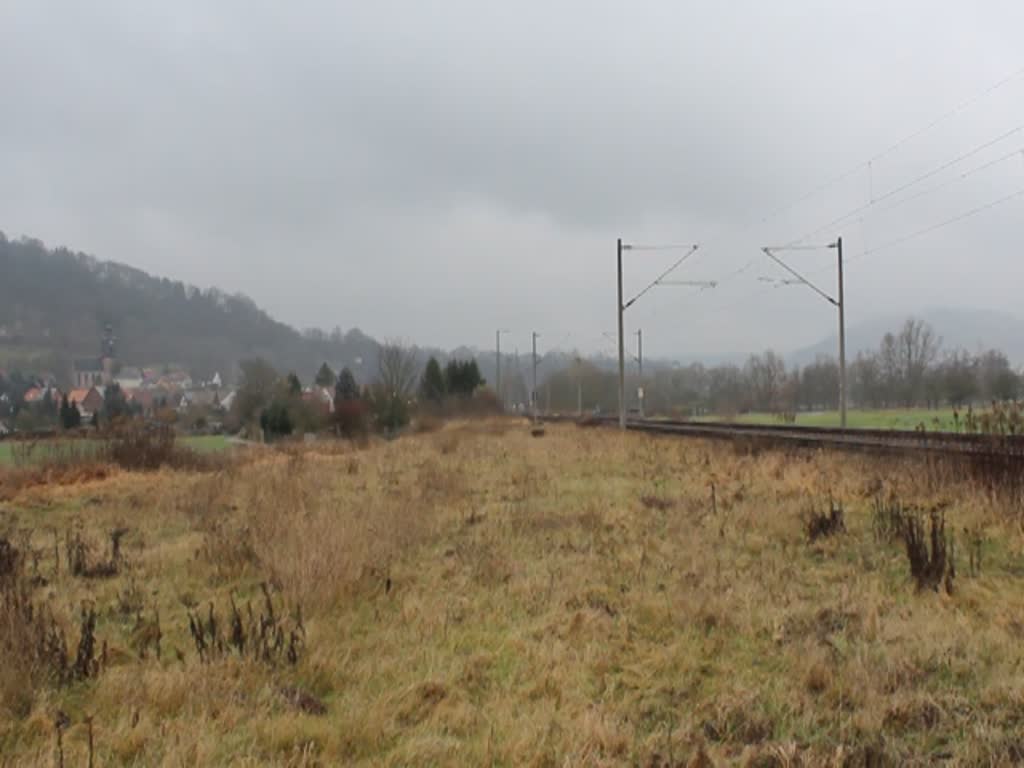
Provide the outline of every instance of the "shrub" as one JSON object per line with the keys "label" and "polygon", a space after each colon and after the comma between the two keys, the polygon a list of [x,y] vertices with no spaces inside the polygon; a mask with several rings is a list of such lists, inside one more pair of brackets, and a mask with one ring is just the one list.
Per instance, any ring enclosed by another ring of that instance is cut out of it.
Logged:
{"label": "shrub", "polygon": [[0,538],[0,656],[3,660],[0,670],[0,704],[17,716],[25,716],[29,713],[36,688],[45,683],[63,685],[96,676],[101,669],[101,660],[96,656],[97,644],[95,635],[96,615],[92,607],[82,608],[79,640],[73,656],[69,652],[64,630],[46,606],[30,599],[30,580],[25,571],[25,560],[20,551],[6,538]]}
{"label": "shrub", "polygon": [[828,512],[821,512],[811,509],[805,517],[804,525],[809,541],[813,542],[822,537],[827,537],[846,531],[842,505],[830,499]]}
{"label": "shrub", "polygon": [[345,400],[336,402],[333,417],[334,424],[339,435],[351,439],[364,437],[369,432],[368,417],[369,410],[365,401],[358,400]]}
{"label": "shrub", "polygon": [[275,609],[266,582],[261,582],[263,605],[258,615],[254,611],[251,601],[247,602],[244,616],[237,606],[233,596],[229,596],[229,616],[227,622],[218,617],[213,602],[209,603],[205,619],[190,609],[188,613],[189,632],[201,661],[208,662],[231,651],[242,657],[272,665],[282,660],[295,665],[304,647],[306,634],[302,619],[301,610],[297,609],[294,616],[286,620]]}
{"label": "shrub", "polygon": [[133,423],[120,428],[109,436],[105,444],[103,453],[108,460],[124,469],[133,470],[155,470],[166,464],[172,464],[175,456],[175,433],[170,427],[162,425],[148,427]]}
{"label": "shrub", "polygon": [[944,586],[948,594],[952,594],[955,575],[954,550],[952,535],[947,536],[945,529],[945,514],[938,510],[932,510],[929,514],[929,528],[926,536],[924,517],[919,514],[909,515],[906,519],[903,534],[903,538],[912,576],[919,590],[928,589],[938,590],[940,585]]}

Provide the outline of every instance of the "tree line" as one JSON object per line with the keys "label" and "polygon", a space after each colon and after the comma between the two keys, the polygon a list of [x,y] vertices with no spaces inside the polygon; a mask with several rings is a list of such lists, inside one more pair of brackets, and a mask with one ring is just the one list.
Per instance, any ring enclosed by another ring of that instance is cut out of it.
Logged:
{"label": "tree line", "polygon": [[483,395],[484,381],[475,360],[450,359],[443,369],[434,356],[421,367],[415,349],[396,343],[387,343],[380,348],[375,378],[361,387],[348,367],[336,374],[325,361],[312,378],[313,387],[305,387],[293,371],[283,376],[268,362],[259,358],[242,361],[238,390],[228,417],[227,427],[232,430],[254,429],[257,425],[265,437],[272,439],[300,433],[330,430],[347,437],[361,437],[373,430],[389,433],[405,427],[416,412],[441,413],[440,409],[453,400],[486,402],[491,410],[496,410],[496,400]]}
{"label": "tree line", "polygon": [[[927,323],[910,317],[899,330],[884,334],[876,349],[859,353],[847,363],[848,406],[866,408],[962,406],[1018,399],[1022,393],[1022,376],[1000,350],[943,349],[942,341]],[[708,366],[697,363],[672,369],[659,370],[641,380],[631,375],[626,399],[631,408],[638,407],[637,388],[643,386],[645,412],[650,413],[729,416],[747,412],[789,413],[838,409],[840,369],[836,358],[824,355],[803,366],[789,366],[780,355],[770,350],[750,356],[743,365],[731,364]],[[617,373],[601,369],[579,358],[573,365],[550,376],[539,393],[540,406],[562,411],[574,411],[581,399],[586,410],[616,411],[618,404]]]}

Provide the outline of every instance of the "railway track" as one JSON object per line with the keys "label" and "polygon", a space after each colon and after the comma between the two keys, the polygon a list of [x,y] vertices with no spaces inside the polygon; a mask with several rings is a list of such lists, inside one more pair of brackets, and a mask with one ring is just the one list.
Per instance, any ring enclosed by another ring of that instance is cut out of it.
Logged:
{"label": "railway track", "polygon": [[[626,423],[629,430],[659,434],[712,439],[742,440],[775,446],[820,447],[876,452],[917,452],[947,454],[1020,457],[1024,463],[1024,435],[991,435],[901,430],[867,429],[848,429],[786,425],[761,425],[632,418]],[[617,417],[578,417],[556,414],[543,417],[548,421],[576,422],[581,424],[617,427]]]}

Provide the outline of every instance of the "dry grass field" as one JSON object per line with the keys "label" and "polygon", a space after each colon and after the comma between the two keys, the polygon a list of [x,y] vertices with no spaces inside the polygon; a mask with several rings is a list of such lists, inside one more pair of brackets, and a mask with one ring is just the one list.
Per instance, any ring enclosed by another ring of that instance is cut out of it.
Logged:
{"label": "dry grass field", "polygon": [[[535,438],[521,422],[477,422],[361,448],[338,444],[251,452],[211,471],[128,472],[114,468],[52,474],[40,480],[0,473],[0,635],[0,765],[87,765],[91,748],[95,765],[395,765],[611,766],[1013,764],[1024,760],[1024,683],[1020,650],[1024,634],[1024,537],[1013,511],[949,470],[904,461],[815,452],[792,454],[560,425]],[[903,540],[886,533],[877,498],[921,509],[943,508],[954,539],[955,576],[934,589],[916,587]],[[842,527],[810,540],[809,513],[829,509],[830,498],[843,506]]]}

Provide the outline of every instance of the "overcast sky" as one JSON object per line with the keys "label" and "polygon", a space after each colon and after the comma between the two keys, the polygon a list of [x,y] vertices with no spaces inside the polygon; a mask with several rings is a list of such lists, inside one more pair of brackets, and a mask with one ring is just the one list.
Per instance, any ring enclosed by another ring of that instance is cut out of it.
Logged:
{"label": "overcast sky", "polygon": [[[1018,310],[1022,283],[1022,197],[890,248],[874,249],[1024,189],[1024,78],[985,91],[1024,66],[1024,3],[933,0],[630,2],[433,0],[338,2],[0,0],[0,228],[10,236],[29,235],[188,282],[246,293],[278,318],[297,326],[350,327],[425,344],[491,346],[495,327],[512,329],[504,344],[528,349],[531,329],[542,333],[541,345],[611,350],[603,334],[615,330],[614,242],[701,244],[672,278],[720,281],[716,290],[658,286],[627,312],[627,331],[643,326],[647,353],[668,356],[796,348],[834,332],[835,311],[805,286],[775,288],[758,278],[785,276],[759,251],[761,245],[790,242],[863,205],[867,210],[808,239],[823,244],[842,233],[848,260],[848,321],[939,306]],[[685,252],[627,252],[627,294],[634,293]],[[785,256],[833,290],[834,251],[800,251]],[[1006,137],[898,194],[891,191],[1007,133]],[[867,161],[965,102],[955,114],[873,162]]]}

